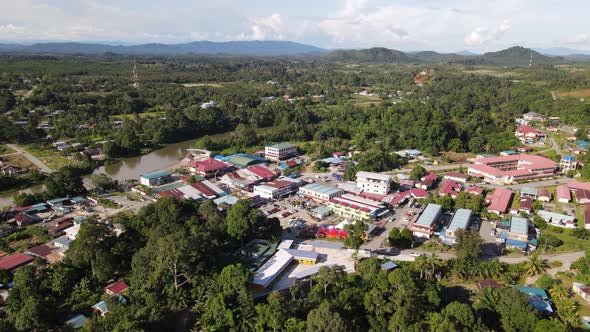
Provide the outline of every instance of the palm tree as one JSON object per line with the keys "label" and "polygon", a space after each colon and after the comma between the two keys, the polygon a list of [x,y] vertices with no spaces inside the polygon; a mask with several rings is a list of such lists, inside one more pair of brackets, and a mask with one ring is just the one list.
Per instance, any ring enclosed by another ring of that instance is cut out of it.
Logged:
{"label": "palm tree", "polygon": [[556,285],[549,290],[551,296],[555,299],[561,300],[566,299],[570,297],[570,293],[568,289],[566,289],[563,285],[559,284],[560,285]]}
{"label": "palm tree", "polygon": [[484,287],[478,294],[476,298],[476,303],[478,308],[490,310],[494,312],[500,300],[500,297],[498,293],[495,288],[489,287]]}
{"label": "palm tree", "polygon": [[430,256],[426,256],[425,263],[425,264],[428,268],[428,272],[427,273],[428,279],[430,279],[436,274],[437,270],[443,266],[444,264],[440,259],[433,254]]}
{"label": "palm tree", "polygon": [[539,257],[537,253],[534,253],[534,254],[530,256],[529,260],[525,261],[523,267],[524,271],[526,275],[531,276],[537,275],[543,273],[547,270],[547,264],[540,258]]}
{"label": "palm tree", "polygon": [[423,279],[425,270],[426,269],[428,265],[427,258],[425,255],[421,255],[415,259],[414,264],[415,269],[419,271],[420,273],[420,279]]}

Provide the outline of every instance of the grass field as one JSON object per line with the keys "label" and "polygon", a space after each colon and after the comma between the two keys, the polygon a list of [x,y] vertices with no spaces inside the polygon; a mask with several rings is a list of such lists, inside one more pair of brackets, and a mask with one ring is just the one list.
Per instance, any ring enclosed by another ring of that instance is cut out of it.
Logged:
{"label": "grass field", "polygon": [[364,107],[377,106],[381,104],[381,98],[377,96],[362,96],[356,94],[352,96],[352,102],[353,100],[355,106]]}
{"label": "grass field", "polygon": [[11,154],[9,153],[14,153],[15,151],[9,147],[5,145],[0,144],[0,155]]}
{"label": "grass field", "polygon": [[579,89],[575,90],[555,92],[556,95],[560,97],[574,97],[579,98],[590,97],[590,89]]}
{"label": "grass field", "polygon": [[550,252],[567,252],[582,251],[586,250],[590,248],[590,241],[577,238],[577,237],[569,235],[569,230],[564,229],[562,234],[554,230],[556,228],[549,226],[548,228],[542,231],[542,234],[550,234],[555,236],[563,242],[561,246],[554,248],[549,249]]}
{"label": "grass field", "polygon": [[[140,118],[144,119],[146,118],[150,118],[159,117],[165,114],[165,112],[143,112],[145,113],[140,113],[138,114]],[[133,119],[135,118],[135,114],[121,114],[117,115],[113,115],[109,118],[122,120],[127,119]]]}
{"label": "grass field", "polygon": [[74,162],[62,155],[56,150],[50,149],[46,149],[40,146],[35,144],[30,144],[32,145],[25,146],[24,149],[42,161],[46,165],[51,169],[58,170],[63,167]]}
{"label": "grass field", "polygon": [[185,87],[212,87],[219,88],[223,87],[223,85],[219,83],[184,83],[186,84],[181,84]]}
{"label": "grass field", "polygon": [[3,156],[0,160],[1,160],[7,164],[26,168],[29,169],[36,169],[38,168],[27,159],[27,158],[20,154],[11,154],[13,155]]}

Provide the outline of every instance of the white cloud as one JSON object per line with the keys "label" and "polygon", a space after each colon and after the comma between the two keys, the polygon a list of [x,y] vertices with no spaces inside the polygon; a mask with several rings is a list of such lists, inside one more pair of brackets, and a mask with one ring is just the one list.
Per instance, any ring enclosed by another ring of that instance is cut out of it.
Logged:
{"label": "white cloud", "polygon": [[464,39],[464,44],[468,46],[472,46],[483,45],[493,41],[497,41],[510,29],[510,25],[508,21],[505,21],[498,26],[498,27],[491,29],[483,27],[477,27],[467,35]]}
{"label": "white cloud", "polygon": [[[284,40],[288,34],[287,28],[283,23],[281,15],[277,13],[274,13],[266,17],[260,17],[251,19],[251,33],[242,33],[232,39],[246,40]],[[233,36],[228,36],[230,40]]]}
{"label": "white cloud", "polygon": [[25,32],[25,28],[24,27],[16,26],[12,24],[7,24],[5,25],[0,25],[0,38],[5,35],[14,34],[21,34]]}
{"label": "white cloud", "polygon": [[576,45],[587,44],[590,40],[590,35],[583,33],[563,39],[565,40],[560,42],[566,45]]}

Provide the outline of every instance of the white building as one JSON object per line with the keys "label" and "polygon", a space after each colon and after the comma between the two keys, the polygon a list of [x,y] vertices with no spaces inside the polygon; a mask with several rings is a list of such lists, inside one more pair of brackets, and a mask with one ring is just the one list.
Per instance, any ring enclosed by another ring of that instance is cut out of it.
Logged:
{"label": "white building", "polygon": [[218,104],[214,101],[210,101],[201,104],[201,108],[204,109],[214,108],[218,106]]}
{"label": "white building", "polygon": [[328,201],[331,199],[342,195],[344,191],[341,189],[314,183],[308,184],[299,189],[299,194],[312,199],[322,201]]}
{"label": "white building", "polygon": [[574,171],[577,169],[577,162],[574,156],[568,155],[561,157],[560,164],[560,168],[563,172]]}
{"label": "white building", "polygon": [[356,182],[357,188],[369,193],[373,193],[377,194],[386,195],[388,194],[391,188],[392,179],[390,175],[362,171],[358,171],[356,175]]}
{"label": "white building", "polygon": [[293,156],[297,156],[297,146],[286,142],[282,142],[274,145],[265,147],[265,156],[267,159],[276,161],[286,159]]}

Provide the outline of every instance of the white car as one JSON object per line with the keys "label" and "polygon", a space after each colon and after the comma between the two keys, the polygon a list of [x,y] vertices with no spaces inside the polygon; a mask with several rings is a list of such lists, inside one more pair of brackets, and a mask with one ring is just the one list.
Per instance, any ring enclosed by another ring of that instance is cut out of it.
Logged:
{"label": "white car", "polygon": [[421,257],[422,255],[422,254],[415,252],[410,252],[410,256],[415,257]]}

